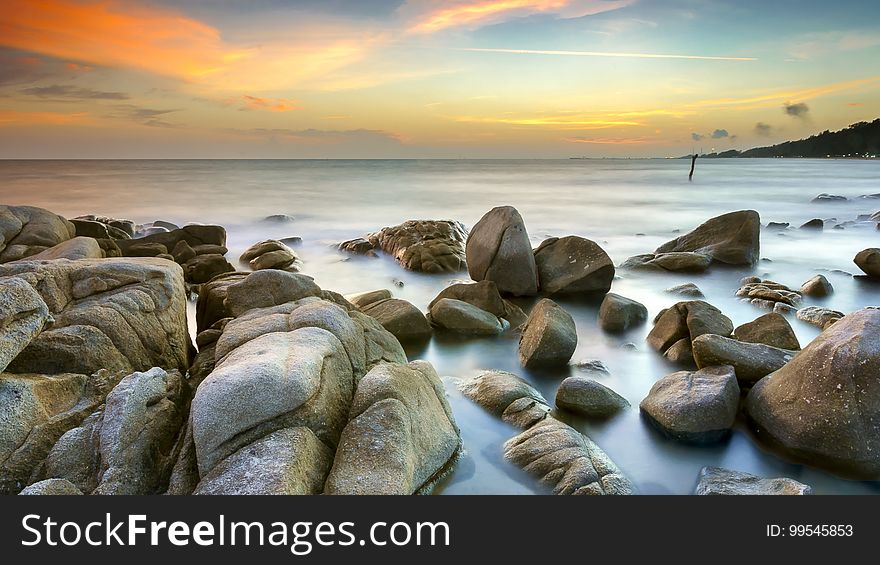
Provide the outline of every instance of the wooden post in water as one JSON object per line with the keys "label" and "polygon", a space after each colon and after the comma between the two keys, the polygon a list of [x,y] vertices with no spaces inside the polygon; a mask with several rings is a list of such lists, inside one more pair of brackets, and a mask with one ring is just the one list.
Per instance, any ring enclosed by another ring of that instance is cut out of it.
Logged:
{"label": "wooden post in water", "polygon": [[695,162],[697,158],[697,154],[696,153],[692,155],[692,161],[690,170],[689,175],[689,181],[692,181],[692,179],[694,172],[695,166]]}

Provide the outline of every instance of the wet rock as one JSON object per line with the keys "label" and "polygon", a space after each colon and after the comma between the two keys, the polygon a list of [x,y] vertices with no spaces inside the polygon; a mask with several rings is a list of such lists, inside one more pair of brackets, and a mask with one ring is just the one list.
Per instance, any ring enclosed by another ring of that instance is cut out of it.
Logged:
{"label": "wet rock", "polygon": [[225,459],[205,475],[195,490],[195,495],[309,495],[320,494],[333,459],[333,452],[306,426],[280,429],[242,448]]}
{"label": "wet rock", "polygon": [[364,238],[357,238],[345,241],[339,244],[338,248],[342,251],[358,255],[362,255],[372,257],[376,257],[378,256],[375,251],[376,247],[372,242]]}
{"label": "wet rock", "polygon": [[674,252],[694,252],[709,256],[714,261],[735,265],[755,265],[759,259],[760,241],[760,216],[751,209],[729,213],[710,219],[691,232],[675,239],[659,247],[654,253],[658,254]]}
{"label": "wet rock", "polygon": [[436,326],[457,333],[475,335],[493,335],[501,333],[509,326],[493,314],[464,301],[448,298],[444,298],[433,303],[429,315],[430,323]]}
{"label": "wet rock", "polygon": [[[97,222],[114,229],[125,235],[118,236],[113,230],[107,230],[111,238],[118,239],[127,239],[135,236],[136,224],[132,220],[124,219],[119,219],[96,215],[83,215],[69,221],[77,227],[75,220],[85,222]],[[100,237],[96,236],[91,236],[100,239],[105,236]],[[77,235],[90,235],[88,234],[81,234],[77,233]]]}
{"label": "wet rock", "polygon": [[401,342],[423,342],[429,340],[432,334],[431,326],[423,313],[412,304],[402,299],[388,298],[370,304],[361,308],[363,312],[375,319]]}
{"label": "wet rock", "polygon": [[185,241],[180,240],[171,251],[172,256],[177,263],[182,265],[195,258],[197,255],[196,251]]}
{"label": "wet rock", "polygon": [[571,364],[574,368],[580,371],[599,374],[610,375],[610,370],[606,364],[603,361],[596,359],[586,360]]}
{"label": "wet rock", "polygon": [[385,228],[368,236],[341,244],[340,249],[366,255],[377,248],[392,256],[400,265],[409,270],[430,273],[459,272],[466,268],[464,244],[468,233],[460,222],[448,220],[410,220],[399,225]]}
{"label": "wet rock", "polygon": [[32,484],[21,491],[18,495],[42,495],[59,496],[84,495],[73,483],[64,479],[59,479],[48,479]]}
{"label": "wet rock", "polygon": [[131,247],[138,247],[148,244],[160,244],[168,250],[173,250],[180,241],[184,241],[199,253],[197,247],[203,245],[212,245],[226,247],[226,231],[222,226],[214,225],[188,225],[178,229],[172,224],[167,224],[173,228],[169,232],[164,226],[162,231],[130,240],[121,240],[117,242],[124,255],[131,256]]}
{"label": "wet rock", "polygon": [[261,221],[264,223],[269,224],[288,224],[294,222],[295,218],[287,214],[275,214],[264,217]]}
{"label": "wet rock", "polygon": [[187,328],[184,283],[181,268],[168,260],[141,258],[119,258],[114,259],[38,262],[17,262],[0,265],[0,277],[14,277],[26,281],[39,293],[54,319],[52,326],[43,330],[7,367],[8,372],[52,374],[68,373],[91,374],[101,369],[131,372],[159,367],[184,371],[188,368],[191,344]]}
{"label": "wet rock", "polygon": [[727,366],[706,367],[696,372],[682,371],[668,375],[656,382],[640,405],[641,411],[656,428],[673,439],[695,443],[707,443],[717,441],[728,434],[735,421],[740,391],[733,367]]}
{"label": "wet rock", "polygon": [[801,302],[802,298],[799,293],[782,284],[769,280],[761,280],[757,282],[749,282],[742,285],[737,291],[735,295],[745,299],[755,305],[772,309],[772,305],[768,305],[765,303],[782,303],[791,306],[796,306]]}
{"label": "wet rock", "polygon": [[73,238],[76,234],[75,227],[69,221],[47,210],[35,207],[25,206],[10,206],[0,205],[0,263],[22,259],[40,252]]}
{"label": "wet rock", "polygon": [[502,371],[486,371],[472,379],[460,382],[459,387],[463,395],[475,402],[494,415],[513,425],[525,429],[546,417],[550,410],[547,402],[537,390],[524,380],[514,374]]}
{"label": "wet rock", "polygon": [[833,293],[833,287],[824,275],[816,275],[804,283],[799,291],[802,295],[816,298],[820,298],[828,296]]}
{"label": "wet rock", "polygon": [[160,243],[135,243],[126,247],[124,254],[127,257],[155,257],[168,254],[168,248],[164,245]]}
{"label": "wet rock", "polygon": [[77,260],[78,259],[99,259],[104,257],[104,252],[96,239],[89,237],[75,237],[30,256],[22,260],[31,261],[37,261],[61,259]]}
{"label": "wet rock", "polygon": [[703,293],[698,286],[692,283],[687,283],[675,286],[666,289],[665,292],[672,294],[675,294],[688,297],[699,298],[705,297]]}
{"label": "wet rock", "polygon": [[796,352],[781,349],[758,343],[747,343],[716,335],[707,334],[694,339],[692,343],[693,355],[698,368],[704,368],[725,365],[732,366],[740,383],[749,384],[756,382],[765,376],[781,368],[793,358]]}
{"label": "wet rock", "polygon": [[801,225],[799,229],[810,230],[815,230],[819,231],[824,229],[824,221],[821,219],[813,219],[808,221]]}
{"label": "wet rock", "polygon": [[601,304],[598,315],[599,323],[603,330],[610,332],[622,332],[628,329],[645,323],[648,315],[647,308],[637,301],[612,293],[607,293]]}
{"label": "wet rock", "polygon": [[769,441],[809,464],[826,467],[867,479],[880,479],[880,383],[876,377],[880,372],[880,309],[863,309],[846,316],[827,329],[807,346],[785,367],[758,382],[750,391],[746,403],[747,411],[761,438]]}
{"label": "wet rock", "polygon": [[392,298],[391,292],[387,289],[382,289],[350,295],[346,295],[344,298],[357,307],[362,309],[371,304],[384,300]]}
{"label": "wet rock", "polygon": [[202,284],[208,282],[216,276],[226,273],[235,272],[234,268],[222,255],[216,254],[208,254],[204,255],[198,255],[187,262],[183,266],[186,281],[193,284]]}
{"label": "wet rock", "polygon": [[551,238],[544,240],[534,252],[534,256],[540,283],[541,290],[549,294],[573,294],[604,293],[610,290],[615,271],[613,262],[604,250],[593,241],[577,236],[569,236],[560,238]]}
{"label": "wet rock", "polygon": [[705,254],[689,252],[670,252],[659,254],[646,254],[630,257],[620,266],[620,270],[645,270],[661,272],[665,271],[698,273],[705,271],[710,265],[712,261],[711,257]]}
{"label": "wet rock", "polygon": [[575,323],[570,314],[550,299],[542,299],[533,308],[523,328],[519,343],[519,358],[521,365],[527,368],[534,368],[566,365],[573,354],[577,345],[577,335]]}
{"label": "wet rock", "polygon": [[790,325],[783,315],[775,312],[762,315],[751,322],[738,326],[733,333],[734,338],[743,342],[758,343],[782,349],[793,350],[800,350],[800,345],[796,336]]}
{"label": "wet rock", "polygon": [[519,296],[536,294],[538,289],[538,273],[533,252],[523,219],[515,208],[508,206],[494,208],[485,214],[473,228],[467,240],[466,250],[468,271],[472,279],[476,281],[490,280],[495,282],[500,292]]}
{"label": "wet rock", "polygon": [[392,494],[405,495],[430,492],[436,482],[451,470],[461,451],[461,439],[441,381],[429,362],[415,361],[407,365],[385,364],[376,366],[361,379],[353,400],[348,422],[342,433],[334,461],[324,489],[325,494]]}
{"label": "wet rock", "polygon": [[721,311],[704,301],[688,301],[677,303],[664,311],[657,318],[654,326],[646,339],[648,344],[657,351],[665,354],[675,345],[676,347],[670,357],[687,363],[691,360],[686,357],[688,348],[686,344],[675,344],[682,340],[693,341],[696,337],[706,334],[715,334],[725,336],[731,335],[733,331],[733,324]]}
{"label": "wet rock", "polygon": [[789,478],[764,478],[743,472],[716,467],[705,467],[700,471],[699,480],[694,494],[699,495],[808,495],[812,493],[811,487]]}
{"label": "wet rock", "polygon": [[48,307],[34,288],[22,279],[10,277],[0,279],[0,373],[4,370],[28,345],[43,329],[52,319]]}
{"label": "wet rock", "polygon": [[310,296],[318,296],[322,291],[312,278],[304,275],[275,270],[265,270],[254,272],[242,279],[231,283],[226,288],[226,296],[224,300],[224,305],[229,315],[238,316],[252,309],[269,307],[293,301]]}
{"label": "wet rock", "polygon": [[507,460],[523,469],[530,474],[537,477],[557,495],[628,495],[633,493],[634,489],[631,483],[601,449],[588,438],[569,426],[553,418],[546,418],[527,429],[504,444],[504,455]]}
{"label": "wet rock", "polygon": [[499,318],[503,318],[509,322],[510,326],[515,328],[521,326],[525,321],[527,317],[519,307],[502,297],[494,281],[485,280],[477,283],[458,283],[450,285],[441,291],[429,305],[429,310],[433,308],[436,303],[445,298],[463,301],[482,310],[490,313]]}
{"label": "wet rock", "polygon": [[781,231],[786,229],[791,225],[787,222],[769,222],[765,229],[769,231]]}
{"label": "wet rock", "polygon": [[815,326],[821,329],[825,329],[839,320],[844,317],[844,313],[826,308],[812,306],[797,310],[796,315],[797,319]]}
{"label": "wet rock", "polygon": [[603,418],[609,417],[629,407],[629,402],[611,389],[592,379],[580,376],[573,376],[565,379],[561,382],[556,395],[556,405],[561,408],[584,415],[588,417]]}
{"label": "wet rock", "polygon": [[834,195],[826,193],[821,193],[811,200],[812,203],[840,203],[848,201],[846,197],[838,195]]}
{"label": "wet rock", "polygon": [[858,253],[854,259],[854,263],[868,276],[875,279],[880,279],[880,248],[868,248]]}
{"label": "wet rock", "polygon": [[131,235],[124,230],[93,220],[75,218],[69,220],[75,229],[75,236],[80,237],[89,237],[97,239],[130,239]]}
{"label": "wet rock", "polygon": [[299,271],[301,267],[301,262],[295,252],[289,247],[280,241],[276,240],[266,240],[257,243],[248,248],[240,257],[241,262],[247,262],[253,270],[272,269],[282,269],[286,270]]}
{"label": "wet rock", "polygon": [[696,368],[696,362],[694,358],[693,347],[690,338],[686,337],[679,340],[674,343],[667,349],[663,355],[666,359],[673,363],[690,368]]}

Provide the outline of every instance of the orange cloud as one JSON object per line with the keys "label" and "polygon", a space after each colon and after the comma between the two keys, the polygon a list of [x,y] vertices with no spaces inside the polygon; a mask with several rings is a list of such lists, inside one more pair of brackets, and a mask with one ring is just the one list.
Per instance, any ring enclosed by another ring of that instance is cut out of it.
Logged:
{"label": "orange cloud", "polygon": [[275,112],[286,112],[298,109],[298,103],[296,100],[280,98],[267,98],[248,95],[244,95],[240,98],[243,105],[240,109],[261,110],[265,110]]}
{"label": "orange cloud", "polygon": [[583,129],[587,130],[598,129],[604,129],[616,127],[630,127],[644,125],[640,122],[628,120],[610,120],[593,116],[568,116],[523,118],[513,117],[494,117],[461,116],[453,118],[457,122],[499,124],[546,127],[558,129]]}
{"label": "orange cloud", "polygon": [[835,93],[854,90],[880,82],[880,77],[870,77],[864,79],[860,79],[835,83],[797,90],[774,91],[774,92],[741,98],[727,98],[699,101],[691,106],[706,107],[733,108],[745,110],[768,107],[786,102],[790,100],[806,100]]}
{"label": "orange cloud", "polygon": [[648,143],[650,140],[643,138],[595,138],[573,137],[571,138],[567,138],[566,141],[574,143],[600,144],[621,145],[631,145]]}
{"label": "orange cloud", "polygon": [[5,0],[0,29],[0,45],[65,59],[110,67],[134,68],[159,74],[191,78],[207,75],[246,55],[246,51],[229,47],[223,43],[217,29],[167,9],[140,6],[126,0],[79,1],[70,0]]}
{"label": "orange cloud", "polygon": [[88,122],[91,118],[87,112],[72,113],[38,112],[7,110],[0,110],[0,126],[23,124],[26,125],[63,125]]}

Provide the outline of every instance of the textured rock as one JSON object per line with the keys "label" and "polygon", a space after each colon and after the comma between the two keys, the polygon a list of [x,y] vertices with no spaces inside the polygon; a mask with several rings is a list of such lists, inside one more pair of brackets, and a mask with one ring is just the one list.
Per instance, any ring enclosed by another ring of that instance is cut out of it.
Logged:
{"label": "textured rock", "polygon": [[682,371],[665,376],[654,384],[647,396],[640,404],[641,411],[656,428],[673,439],[695,443],[705,443],[717,441],[728,434],[735,421],[740,393],[733,367],[727,366],[706,367],[696,372]]}
{"label": "textured rock", "polygon": [[633,486],[604,452],[588,438],[569,426],[553,418],[546,418],[504,443],[504,455],[507,460],[523,469],[530,474],[539,478],[542,483],[552,488],[553,493],[559,495],[628,495],[633,493]]}
{"label": "textured rock", "polygon": [[533,308],[523,328],[519,343],[518,353],[520,362],[526,368],[566,365],[577,347],[577,335],[575,323],[570,314],[550,299],[542,299]]}
{"label": "textured rock", "polygon": [[703,301],[688,301],[677,303],[659,314],[651,331],[647,337],[647,343],[654,349],[664,354],[668,353],[671,348],[675,346],[673,354],[676,358],[686,363],[691,361],[686,354],[689,348],[685,343],[677,343],[684,339],[691,343],[696,337],[706,334],[717,334],[725,337],[731,335],[733,328],[732,322],[719,310],[713,306]]}
{"label": "textured rock", "polygon": [[226,305],[227,292],[229,287],[246,279],[251,273],[234,272],[221,275],[200,287],[196,310],[197,333],[200,333],[209,328],[219,320],[233,316]]}
{"label": "textured rock", "polygon": [[632,327],[643,324],[647,319],[648,313],[646,307],[637,301],[612,293],[607,293],[601,304],[598,315],[599,323],[603,330],[610,332],[622,332]]}
{"label": "textured rock", "polygon": [[33,255],[73,238],[76,234],[75,227],[65,219],[44,209],[27,206],[10,206],[0,205],[0,263],[21,259]]}
{"label": "textured rock", "polygon": [[369,305],[379,301],[392,298],[391,292],[387,289],[376,290],[344,296],[347,300],[355,306],[361,309]]}
{"label": "textured rock", "polygon": [[463,301],[448,298],[444,298],[433,303],[429,315],[431,323],[441,328],[458,333],[473,335],[493,335],[501,333],[505,330],[505,324],[495,315]]}
{"label": "textured rock", "polygon": [[824,220],[816,218],[808,221],[801,225],[799,229],[806,230],[815,230],[820,231],[824,229]]}
{"label": "textured rock", "polygon": [[590,417],[605,418],[624,410],[630,406],[627,400],[609,388],[590,378],[579,376],[574,376],[563,379],[556,393],[556,406]]}
{"label": "textured rock", "polygon": [[769,303],[771,310],[774,303],[781,303],[790,306],[796,306],[801,302],[802,298],[800,294],[784,285],[770,280],[762,280],[755,282],[747,282],[737,290],[736,295],[749,301],[753,304],[760,306],[764,303]]}
{"label": "textured rock", "polygon": [[182,270],[172,262],[159,259],[118,258],[114,259],[42,262],[17,262],[0,265],[0,277],[11,276],[24,280],[39,293],[54,319],[52,326],[43,330],[7,367],[8,372],[54,374],[69,372],[89,375],[101,369],[130,372],[158,367],[187,371],[191,344],[187,329],[186,302]]}
{"label": "textured rock", "polygon": [[698,368],[728,365],[735,369],[737,379],[744,384],[750,384],[756,382],[763,377],[781,368],[792,359],[796,352],[781,349],[758,343],[748,343],[716,335],[708,334],[694,339],[692,343],[693,355]]}
{"label": "textured rock", "polygon": [[880,309],[863,309],[848,315],[828,328],[808,345],[786,366],[758,382],[750,391],[746,405],[749,416],[759,433],[759,437],[767,440],[806,462],[873,480],[880,478],[880,381],[877,376],[880,372]]}
{"label": "textured rock", "polygon": [[816,275],[804,283],[800,289],[800,293],[805,296],[820,298],[828,296],[833,293],[833,287],[824,275]]}
{"label": "textured rock", "polygon": [[423,342],[429,340],[432,334],[431,326],[424,314],[412,304],[402,299],[388,298],[370,304],[362,308],[363,312],[375,319],[401,342]]}
{"label": "textured rock", "polygon": [[18,494],[23,495],[53,495],[57,496],[72,495],[84,495],[73,483],[64,479],[47,479],[33,484],[27,487]]}
{"label": "textured rock", "polygon": [[760,218],[758,213],[751,209],[729,213],[710,219],[691,232],[666,243],[655,250],[655,254],[675,252],[694,252],[709,256],[714,261],[735,265],[755,265],[759,259],[760,245]]}
{"label": "textured rock", "polygon": [[473,228],[467,240],[466,250],[469,275],[476,281],[490,280],[495,282],[500,292],[519,296],[536,294],[538,289],[538,274],[534,256],[523,219],[515,208],[508,206],[494,208],[485,214]]}
{"label": "textured rock", "polygon": [[75,235],[78,237],[88,237],[98,239],[130,239],[131,235],[124,230],[98,221],[86,219],[76,218],[69,220],[75,229]]}
{"label": "textured rock", "polygon": [[550,294],[561,294],[604,293],[610,290],[615,271],[613,263],[605,251],[593,241],[577,236],[569,236],[560,238],[550,238],[542,242],[534,252],[541,290]]}
{"label": "textured rock", "polygon": [[490,313],[499,318],[506,319],[514,329],[520,326],[526,321],[526,315],[519,307],[502,297],[496,284],[488,279],[477,283],[459,283],[450,285],[441,291],[432,301],[429,305],[429,311],[439,301],[445,298],[463,301],[482,310]]}
{"label": "textured rock", "polygon": [[198,495],[309,495],[320,494],[333,459],[333,452],[307,427],[297,427],[278,430],[242,448],[228,457],[211,470],[200,482],[194,493]]}
{"label": "textured rock", "polygon": [[461,449],[461,440],[440,379],[431,365],[423,360],[406,365],[384,364],[376,366],[361,379],[352,403],[349,421],[342,433],[332,468],[325,486],[325,494],[395,494],[404,495],[429,492],[437,480],[450,471]]}
{"label": "textured rock", "polygon": [[229,284],[225,289],[226,295],[224,301],[224,306],[229,315],[238,316],[252,309],[269,307],[297,300],[309,296],[317,296],[322,292],[312,278],[303,275],[274,270],[266,270],[253,272],[242,280]]}
{"label": "textured rock", "polygon": [[210,281],[216,276],[226,273],[230,273],[235,271],[234,267],[220,254],[202,254],[194,257],[185,263],[183,267],[186,281],[193,284],[202,284]]}
{"label": "textured rock", "polygon": [[44,326],[52,320],[47,306],[38,293],[27,283],[18,277],[0,278],[0,373],[4,370],[13,359],[43,330]]}
{"label": "textured rock", "polygon": [[368,236],[346,242],[339,246],[343,250],[359,254],[372,254],[374,249],[380,249],[395,258],[398,263],[408,270],[431,273],[458,272],[466,268],[464,243],[468,233],[460,222],[445,220],[410,220],[399,225],[385,228]]}
{"label": "textured rock", "polygon": [[694,494],[699,495],[809,495],[812,491],[811,487],[789,478],[762,478],[748,473],[716,467],[705,467],[700,471],[699,480]]}
{"label": "textured rock", "polygon": [[793,350],[800,350],[800,344],[791,326],[783,315],[775,312],[771,312],[763,315],[750,322],[737,327],[733,333],[733,337],[741,342],[758,343],[782,349]]}
{"label": "textured rock", "polygon": [[486,371],[472,379],[460,382],[459,387],[463,395],[475,402],[494,415],[513,425],[524,429],[545,418],[550,410],[547,402],[537,390],[524,380],[514,374],[502,371]]}
{"label": "textured rock", "polygon": [[78,259],[99,259],[104,257],[104,252],[96,239],[89,237],[75,237],[23,259],[27,261],[39,261],[61,259],[77,260]]}
{"label": "textured rock", "polygon": [[868,276],[876,279],[880,279],[880,248],[869,248],[859,252],[854,259],[854,263]]}
{"label": "textured rock", "polygon": [[[222,226],[214,225],[188,225],[181,228],[168,231],[164,228],[159,232],[129,240],[122,240],[117,243],[125,256],[130,256],[129,251],[133,246],[140,246],[146,244],[161,244],[168,250],[173,250],[180,241],[184,241],[194,249],[198,246],[205,245],[226,246],[226,231]],[[172,228],[177,228],[172,224],[167,224]]]}
{"label": "textured rock", "polygon": [[248,263],[253,270],[272,269],[281,269],[294,271],[298,271],[302,266],[298,256],[290,247],[278,240],[267,240],[257,243],[248,248],[240,257],[240,260]]}
{"label": "textured rock", "polygon": [[705,297],[703,293],[699,288],[699,287],[692,283],[683,284],[668,288],[664,291],[667,293],[696,298],[700,298]]}
{"label": "textured rock", "polygon": [[845,315],[841,312],[821,307],[810,306],[796,311],[796,315],[797,319],[823,329],[829,327],[840,319]]}

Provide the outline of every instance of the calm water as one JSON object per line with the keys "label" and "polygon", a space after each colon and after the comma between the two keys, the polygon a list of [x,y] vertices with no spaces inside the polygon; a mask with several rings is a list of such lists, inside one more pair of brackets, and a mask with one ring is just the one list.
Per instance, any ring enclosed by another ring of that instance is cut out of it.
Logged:
{"label": "calm water", "polygon": [[[534,246],[548,236],[579,235],[598,241],[616,262],[647,251],[719,213],[746,208],[758,209],[764,221],[790,222],[794,227],[812,218],[846,221],[880,210],[880,200],[855,199],[843,204],[814,204],[809,201],[822,191],[854,198],[880,192],[880,161],[794,160],[699,160],[693,183],[687,183],[688,160],[641,160],[479,161],[444,161],[0,161],[0,203],[43,206],[67,217],[95,213],[145,222],[160,219],[179,223],[220,223],[228,228],[231,261],[253,242],[270,237],[301,236],[305,271],[323,287],[345,293],[385,288],[425,309],[429,301],[451,281],[467,275],[429,276],[404,271],[388,258],[349,257],[334,250],[334,243],[410,219],[457,219],[471,226],[492,206],[515,205],[524,217]],[[790,476],[813,486],[816,493],[879,493],[880,484],[840,480],[826,473],[787,462],[756,445],[741,423],[727,442],[709,447],[687,446],[665,440],[641,421],[636,407],[657,379],[676,369],[643,344],[649,325],[620,336],[605,335],[596,326],[597,304],[559,300],[575,316],[580,341],[573,362],[601,358],[613,373],[602,381],[627,398],[635,408],[611,420],[599,423],[558,415],[589,436],[612,457],[643,493],[691,493],[701,466],[718,465],[766,476]],[[880,287],[851,278],[853,256],[864,247],[878,246],[880,234],[871,223],[813,233],[794,230],[762,233],[762,262],[753,269],[715,269],[704,275],[620,274],[612,290],[643,302],[652,315],[678,300],[662,290],[684,282],[695,282],[738,326],[764,313],[734,298],[740,277],[754,273],[796,287],[816,273],[825,273],[837,291],[825,301],[810,301],[847,312],[869,305],[880,305]],[[544,492],[537,482],[502,461],[501,444],[517,432],[458,395],[453,379],[473,376],[483,368],[507,369],[529,380],[552,401],[558,383],[577,369],[535,375],[518,367],[515,336],[495,338],[461,340],[436,338],[421,351],[410,351],[410,358],[427,358],[444,377],[468,453],[440,491],[447,494]],[[791,319],[803,346],[818,334],[818,329]],[[296,220],[283,226],[259,221],[270,214],[290,214]],[[638,350],[620,348],[631,341]]]}

